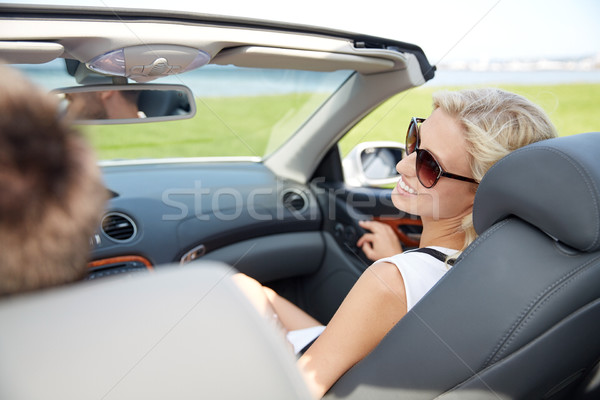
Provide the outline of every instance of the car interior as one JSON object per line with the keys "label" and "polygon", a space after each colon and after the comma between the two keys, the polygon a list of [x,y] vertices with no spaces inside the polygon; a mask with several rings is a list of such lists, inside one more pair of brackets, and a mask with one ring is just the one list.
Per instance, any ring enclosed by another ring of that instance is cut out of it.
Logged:
{"label": "car interior", "polygon": [[[374,218],[392,225],[405,248],[417,247],[421,228],[419,218],[399,211],[392,205],[390,184],[398,180],[394,166],[404,154],[404,146],[396,142],[361,142],[347,155],[340,150],[339,140],[384,100],[433,79],[436,71],[418,45],[360,34],[270,22],[171,11],[16,5],[0,5],[0,58],[39,79],[45,65],[56,65],[62,76],[50,90],[65,98],[78,93],[136,89],[144,117],[92,122],[102,131],[115,126],[123,142],[145,134],[139,154],[101,153],[99,163],[110,198],[90,246],[89,274],[85,282],[0,300],[0,398],[80,398],[311,398],[283,339],[255,311],[228,278],[238,271],[254,277],[326,325],[370,261],[355,244],[364,231],[357,222]],[[595,158],[600,150],[600,133],[585,133],[528,146],[499,161],[478,186],[473,217],[479,238],[463,253],[447,275],[401,320],[371,354],[352,368],[331,389],[325,398],[361,399],[365,398],[590,399],[600,396],[600,317],[598,280],[600,272],[600,168]],[[150,154],[187,121],[199,118],[207,129],[206,138],[173,144],[178,151]],[[293,96],[290,108],[271,112],[274,122],[246,135],[244,129],[262,112],[259,96]],[[106,72],[106,55],[121,57],[128,77]],[[249,112],[240,109],[235,97],[257,105]],[[218,153],[208,153],[213,141],[221,146]],[[222,103],[232,119],[216,112]],[[154,124],[165,128],[152,137]],[[222,131],[208,125],[209,116]],[[218,96],[209,91],[219,83]],[[198,85],[189,84],[197,72]],[[244,93],[231,91],[249,85]]]}
{"label": "car interior", "polygon": [[[189,157],[185,159],[101,159],[104,178],[112,197],[93,243],[90,278],[159,267],[164,264],[194,259],[222,261],[272,287],[324,323],[328,321],[360,274],[370,263],[355,245],[362,231],[356,222],[360,219],[390,216],[398,222],[408,220],[418,224],[418,217],[399,214],[390,201],[390,189],[346,186],[337,142],[358,120],[391,95],[421,84],[434,76],[434,70],[419,47],[411,44],[356,34],[323,31],[307,32],[305,28],[269,25],[264,22],[226,22],[217,19],[210,24],[206,16],[175,15],[169,24],[165,16],[156,12],[147,12],[142,20],[133,10],[122,10],[118,17],[103,9],[85,10],[49,7],[44,13],[45,27],[39,31],[40,16],[35,8],[6,6],[3,13],[0,57],[12,64],[43,63],[58,57],[68,59],[70,73],[81,82],[92,82],[95,88],[119,87],[88,69],[82,72],[82,63],[118,49],[134,49],[131,64],[150,64],[157,54],[189,54],[190,47],[211,54],[210,67],[284,70],[290,76],[290,69],[338,74],[338,82],[326,101],[318,105],[287,139],[269,154],[240,157]],[[149,44],[149,55],[138,51],[140,41]],[[418,236],[419,226],[408,225],[406,229]],[[84,85],[61,92],[92,90]],[[102,40],[109,31],[111,40]],[[222,188],[235,188],[234,194]],[[122,79],[112,79],[122,85]]]}

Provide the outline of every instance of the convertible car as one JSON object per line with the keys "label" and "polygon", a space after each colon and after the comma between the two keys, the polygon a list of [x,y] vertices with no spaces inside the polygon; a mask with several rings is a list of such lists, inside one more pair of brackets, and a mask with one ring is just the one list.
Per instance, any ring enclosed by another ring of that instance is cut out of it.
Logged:
{"label": "convertible car", "polygon": [[[254,277],[326,324],[370,261],[355,244],[363,232],[357,221],[373,218],[391,224],[406,248],[419,246],[420,219],[394,209],[389,188],[397,179],[394,166],[404,154],[403,144],[388,141],[352,143],[352,151],[340,151],[339,141],[384,100],[434,78],[435,70],[419,46],[401,41],[307,26],[170,11],[0,4],[0,58],[61,98],[65,113],[80,102],[76,121],[96,149],[110,199],[95,235],[90,238],[89,279],[63,288],[0,300],[0,399],[251,398],[311,398],[284,343],[243,298],[227,278],[237,270]],[[518,152],[483,180],[477,193],[475,222],[480,237],[432,291],[392,330],[380,345],[335,384],[325,397],[350,399],[425,398],[593,398],[599,395],[600,322],[599,285],[600,168],[594,156],[600,151],[598,134],[586,133]],[[117,107],[89,102],[97,93],[130,102]],[[396,139],[401,142],[405,133],[400,126]]]}

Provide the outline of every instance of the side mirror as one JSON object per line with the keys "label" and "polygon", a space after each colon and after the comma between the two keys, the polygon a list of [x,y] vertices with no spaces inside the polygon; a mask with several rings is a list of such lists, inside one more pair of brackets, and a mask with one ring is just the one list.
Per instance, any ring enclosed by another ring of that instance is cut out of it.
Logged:
{"label": "side mirror", "polygon": [[182,85],[139,84],[115,85],[105,84],[64,88],[53,91],[60,99],[63,112],[72,118],[75,124],[115,124],[138,123],[177,120],[190,118],[195,115],[196,109],[194,98],[190,89]]}
{"label": "side mirror", "polygon": [[405,155],[404,145],[398,142],[384,141],[366,142],[360,144],[353,148],[350,152],[342,161],[345,179],[345,181],[348,185],[358,187],[380,187],[396,184],[400,175],[396,172],[396,165]]}

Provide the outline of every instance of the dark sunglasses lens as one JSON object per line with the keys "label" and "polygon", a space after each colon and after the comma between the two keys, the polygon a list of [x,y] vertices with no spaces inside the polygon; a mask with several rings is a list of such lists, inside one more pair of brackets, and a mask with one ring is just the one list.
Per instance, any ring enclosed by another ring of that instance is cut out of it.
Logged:
{"label": "dark sunglasses lens", "polygon": [[416,168],[417,176],[419,180],[426,188],[430,188],[434,186],[437,181],[439,177],[440,171],[440,167],[438,163],[428,151],[424,150],[419,150],[417,154],[416,164]]}
{"label": "dark sunglasses lens", "polygon": [[412,119],[409,125],[407,133],[405,146],[407,155],[411,154],[415,150],[417,143],[417,130],[418,128],[415,119]]}

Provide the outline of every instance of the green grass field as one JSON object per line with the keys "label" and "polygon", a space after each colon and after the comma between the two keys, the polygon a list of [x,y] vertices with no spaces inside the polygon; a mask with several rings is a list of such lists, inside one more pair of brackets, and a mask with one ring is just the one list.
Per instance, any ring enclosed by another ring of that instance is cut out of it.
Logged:
{"label": "green grass field", "polygon": [[157,123],[122,125],[87,126],[82,127],[99,154],[99,159],[146,158],[223,156],[261,156],[288,138],[270,134],[278,129],[294,132],[308,115],[299,112],[297,116],[291,116],[289,110],[301,109],[307,104],[320,104],[323,100],[323,96],[306,94],[294,94],[282,96],[273,96],[197,99],[197,115],[191,119]]}
{"label": "green grass field", "polygon": [[[84,129],[102,159],[213,156],[262,156],[278,146],[288,136],[277,133],[292,132],[299,127],[303,120],[323,98],[318,94],[295,94],[293,95],[265,96],[248,98],[220,98],[199,100],[197,104],[198,109],[196,118],[188,120],[149,124],[126,125],[88,126]],[[569,135],[583,132],[600,130],[600,119],[597,115],[600,99],[600,84],[571,84],[567,85],[525,86],[497,86],[522,95],[541,106],[549,115],[561,135]],[[411,116],[427,117],[431,111],[431,96],[434,91],[460,89],[460,87],[426,87],[413,89],[395,96],[382,104],[355,127],[341,140],[340,145],[343,155],[360,142],[376,140],[404,141],[406,127]],[[290,110],[298,110],[297,114],[290,113]]]}
{"label": "green grass field", "polygon": [[[517,86],[513,85],[497,86],[503,89],[522,95],[542,107],[548,114],[561,136],[600,130],[600,118],[596,111],[600,105],[600,84],[570,84],[568,85],[549,85],[541,86],[529,85]],[[432,93],[441,90],[457,90],[463,87],[418,87],[395,96],[381,105],[373,112],[365,118],[342,139],[340,143],[341,150],[344,155],[360,142],[375,140],[389,140],[403,142],[410,117],[426,117],[430,114],[432,107]]]}

